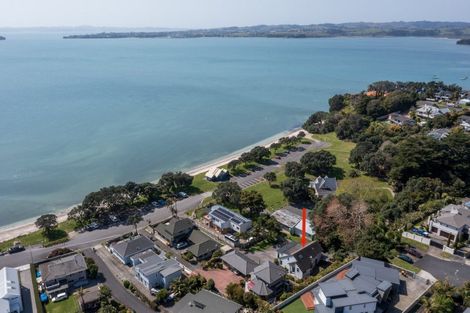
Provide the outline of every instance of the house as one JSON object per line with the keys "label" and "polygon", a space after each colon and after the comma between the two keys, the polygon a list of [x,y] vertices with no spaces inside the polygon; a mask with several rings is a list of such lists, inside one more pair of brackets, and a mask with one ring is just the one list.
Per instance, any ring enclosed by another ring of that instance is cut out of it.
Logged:
{"label": "house", "polygon": [[129,239],[127,239],[111,245],[110,248],[111,253],[115,255],[123,264],[134,265],[132,262],[131,257],[140,253],[147,250],[154,248],[154,243],[148,238],[144,236],[139,235],[139,236]]}
{"label": "house", "polygon": [[315,180],[310,182],[309,187],[315,190],[315,194],[320,197],[323,197],[336,192],[337,187],[337,183],[336,178],[330,178],[327,176],[323,177],[319,176]]}
{"label": "house", "polygon": [[412,126],[416,124],[416,122],[412,119],[404,115],[396,113],[393,113],[388,116],[388,121],[393,124],[395,124],[401,126]]}
{"label": "house", "polygon": [[138,264],[134,266],[135,277],[147,288],[149,289],[157,287],[162,288],[168,288],[173,281],[181,277],[182,271],[180,264],[176,261],[172,259],[165,259],[156,254],[153,250],[149,250],[140,254],[137,261]]}
{"label": "house", "polygon": [[279,261],[279,265],[285,268],[290,275],[298,279],[302,279],[311,275],[312,275],[321,259],[322,255],[322,249],[318,241],[314,241],[307,244],[303,247],[296,242],[290,241],[277,250],[277,257]]}
{"label": "house", "polygon": [[215,251],[216,251],[221,247],[218,243],[211,239],[200,231],[198,230],[193,230],[191,234],[188,239],[192,244],[187,250],[193,254],[198,261],[210,258]]}
{"label": "house", "polygon": [[400,284],[399,271],[393,268],[387,267],[384,262],[362,257],[360,260],[355,260],[343,278],[319,283],[318,287],[311,291],[313,293],[315,305],[315,312],[322,313],[351,312],[363,312],[367,313],[384,312],[383,306],[386,306],[390,297],[394,293],[398,293]]}
{"label": "house", "polygon": [[215,168],[211,168],[205,175],[205,179],[209,181],[214,181],[212,182],[226,180],[229,176],[229,174],[227,170],[226,169],[214,167]]}
{"label": "house", "polygon": [[237,250],[233,250],[232,252],[228,253],[221,257],[222,261],[233,271],[245,277],[249,276],[259,264],[250,258],[246,255]]}
{"label": "house", "polygon": [[169,222],[158,224],[155,230],[158,234],[166,240],[167,240],[170,246],[174,246],[178,243],[184,241],[188,238],[192,231],[194,227],[193,222],[188,218],[179,218],[175,217],[168,221]]}
{"label": "house", "polygon": [[284,276],[287,274],[284,268],[273,263],[268,260],[260,265],[255,268],[251,274],[251,278],[246,282],[245,286],[245,290],[250,291],[261,297],[265,299],[271,299],[283,291],[285,283]]}
{"label": "house", "polygon": [[427,118],[432,119],[436,117],[437,116],[445,114],[450,112],[449,109],[445,108],[439,108],[437,107],[432,103],[427,102],[423,101],[418,101],[418,107],[420,104],[420,102],[422,102],[420,107],[416,110],[416,115],[423,118]]}
{"label": "house", "polygon": [[179,301],[175,304],[171,310],[174,313],[242,313],[242,306],[239,304],[229,300],[223,297],[205,289],[203,289],[196,294],[188,293]]}
{"label": "house", "polygon": [[[271,216],[275,218],[279,222],[283,229],[294,235],[301,236],[302,232],[302,225],[301,216],[294,213],[287,209],[281,209],[274,212]],[[308,218],[306,221],[306,234],[309,238],[313,238],[315,233],[312,226],[311,222]]]}
{"label": "house", "polygon": [[13,268],[5,267],[0,270],[0,312],[5,313],[18,313],[23,311],[23,306],[22,302],[20,281],[19,274],[18,270]]}
{"label": "house", "polygon": [[470,98],[462,98],[464,99],[460,99],[458,103],[461,105],[470,105]]}
{"label": "house", "polygon": [[215,205],[211,207],[210,211],[207,216],[207,219],[210,221],[211,225],[219,229],[223,232],[232,231],[239,233],[243,233],[247,231],[251,228],[252,224],[251,220],[231,211],[231,210],[220,205]]}
{"label": "house", "polygon": [[427,134],[428,136],[433,138],[437,140],[441,140],[447,138],[450,133],[450,129],[444,128],[440,128],[442,129],[434,129]]}
{"label": "house", "polygon": [[95,312],[99,309],[100,305],[101,296],[99,288],[97,286],[93,286],[95,287],[85,289],[78,299],[82,312]]}
{"label": "house", "polygon": [[459,124],[465,131],[470,132],[470,116],[464,115],[462,116],[460,116],[458,120],[460,124]]}
{"label": "house", "polygon": [[76,287],[82,286],[88,282],[86,275],[87,266],[83,255],[78,254],[71,255],[40,264],[39,269],[42,281],[48,294],[51,298],[60,293],[69,291]]}
{"label": "house", "polygon": [[470,206],[450,204],[443,208],[436,214],[429,219],[429,229],[431,233],[444,238],[454,243],[460,240],[465,240],[469,238],[470,218]]}

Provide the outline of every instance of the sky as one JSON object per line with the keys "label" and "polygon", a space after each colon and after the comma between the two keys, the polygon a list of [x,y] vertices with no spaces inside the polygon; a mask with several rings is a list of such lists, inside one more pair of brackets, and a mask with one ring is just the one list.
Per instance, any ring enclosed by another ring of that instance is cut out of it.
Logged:
{"label": "sky", "polygon": [[470,0],[307,0],[0,0],[0,27],[40,27],[73,26],[140,27],[194,28],[205,28],[229,26],[244,26],[264,24],[304,24],[354,22],[360,21],[375,22],[428,20],[437,21],[463,21],[470,22]]}

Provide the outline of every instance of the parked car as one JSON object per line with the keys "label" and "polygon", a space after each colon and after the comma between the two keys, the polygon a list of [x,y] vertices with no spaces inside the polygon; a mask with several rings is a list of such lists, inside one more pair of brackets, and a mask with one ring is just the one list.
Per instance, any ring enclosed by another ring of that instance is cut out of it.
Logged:
{"label": "parked car", "polygon": [[177,195],[178,198],[188,198],[188,194],[184,192],[178,192]]}
{"label": "parked car", "polygon": [[109,220],[110,218],[111,222],[115,223],[119,221],[119,218],[114,215],[109,215]]}
{"label": "parked car", "polygon": [[400,259],[408,263],[413,264],[414,262],[412,258],[404,254],[401,254],[397,257]]}
{"label": "parked car", "polygon": [[188,242],[184,241],[180,242],[176,244],[176,249],[182,249],[188,246]]}
{"label": "parked car", "polygon": [[150,292],[152,296],[153,294],[153,296],[157,295],[157,294],[160,290],[155,288],[151,288]]}
{"label": "parked car", "polygon": [[86,229],[90,231],[93,230],[97,229],[99,228],[99,224],[95,222],[90,223],[89,225],[87,225]]}
{"label": "parked car", "polygon": [[412,231],[414,233],[424,237],[429,237],[429,232],[428,232],[425,230],[417,228],[413,228]]}
{"label": "parked car", "polygon": [[166,201],[161,199],[157,201],[154,201],[151,203],[154,207],[159,208],[160,208],[166,205]]}
{"label": "parked car", "polygon": [[67,293],[63,292],[65,293],[60,293],[56,295],[56,296],[52,298],[52,302],[56,302],[67,299],[68,296]]}
{"label": "parked car", "polygon": [[423,256],[416,248],[410,247],[408,248],[406,248],[405,251],[409,254],[419,258],[422,258]]}
{"label": "parked car", "polygon": [[8,249],[8,253],[12,254],[20,252],[25,250],[24,246],[20,244],[14,244],[13,246]]}

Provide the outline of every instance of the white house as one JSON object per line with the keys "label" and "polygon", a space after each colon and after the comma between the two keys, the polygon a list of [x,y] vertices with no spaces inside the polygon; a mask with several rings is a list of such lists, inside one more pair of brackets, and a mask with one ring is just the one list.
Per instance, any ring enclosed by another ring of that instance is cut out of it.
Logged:
{"label": "white house", "polygon": [[299,244],[292,241],[286,244],[277,250],[277,258],[279,261],[279,265],[285,268],[290,275],[298,279],[302,279],[311,275],[314,271],[321,259],[322,255],[322,249],[318,241],[311,242],[303,247]]}
{"label": "white house", "polygon": [[145,287],[149,289],[157,287],[164,288],[168,288],[173,281],[182,276],[182,270],[180,264],[176,261],[172,259],[164,259],[159,256],[151,249],[133,257],[135,265],[134,270],[136,277]]}
{"label": "white house", "polygon": [[247,231],[251,228],[252,224],[251,220],[233,212],[233,211],[220,205],[215,205],[211,207],[210,211],[207,216],[210,221],[212,225],[218,228],[224,232],[232,230],[238,233],[242,233]]}
{"label": "white house", "polygon": [[429,136],[437,140],[442,140],[449,136],[451,130],[446,128],[442,128],[438,129],[434,129],[428,133],[428,137]]}
{"label": "white house", "polygon": [[205,175],[206,180],[211,181],[219,181],[227,179],[229,175],[227,170],[223,168],[219,168],[215,167],[210,169],[209,170]]}
{"label": "white house", "polygon": [[470,225],[470,208],[464,205],[456,205],[452,204],[443,208],[436,214],[429,219],[429,228],[430,232],[444,238],[449,240],[454,243],[458,240],[468,238]]}
{"label": "white house", "polygon": [[416,115],[423,118],[427,118],[432,119],[440,115],[442,115],[450,112],[449,109],[442,109],[430,104],[426,103],[423,106],[419,107],[416,111]]}
{"label": "white house", "polygon": [[21,296],[21,289],[19,275],[18,270],[13,268],[5,267],[0,270],[0,312],[5,313],[18,313],[23,311],[23,308]]}
{"label": "white house", "polygon": [[470,116],[466,116],[464,115],[459,117],[460,126],[466,131],[470,132]]}

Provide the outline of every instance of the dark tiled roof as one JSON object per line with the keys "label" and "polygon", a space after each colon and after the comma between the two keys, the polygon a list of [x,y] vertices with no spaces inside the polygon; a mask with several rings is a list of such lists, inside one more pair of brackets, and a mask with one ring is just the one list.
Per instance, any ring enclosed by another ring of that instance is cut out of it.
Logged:
{"label": "dark tiled roof", "polygon": [[112,247],[116,253],[123,258],[127,258],[136,254],[154,248],[154,243],[150,239],[144,236],[139,236],[133,239],[122,241],[112,245]]}
{"label": "dark tiled roof", "polygon": [[254,269],[253,274],[259,279],[263,281],[268,284],[274,283],[275,282],[282,278],[286,273],[285,269],[269,261],[265,262],[258,266]]}
{"label": "dark tiled roof", "polygon": [[239,272],[244,275],[247,275],[251,273],[258,264],[253,260],[244,254],[236,250],[233,251],[221,257],[221,259],[231,267],[235,269]]}
{"label": "dark tiled roof", "polygon": [[182,299],[175,304],[171,311],[174,313],[236,313],[241,310],[242,306],[234,302],[224,298],[223,297],[204,289],[196,294],[189,293],[185,295]]}

